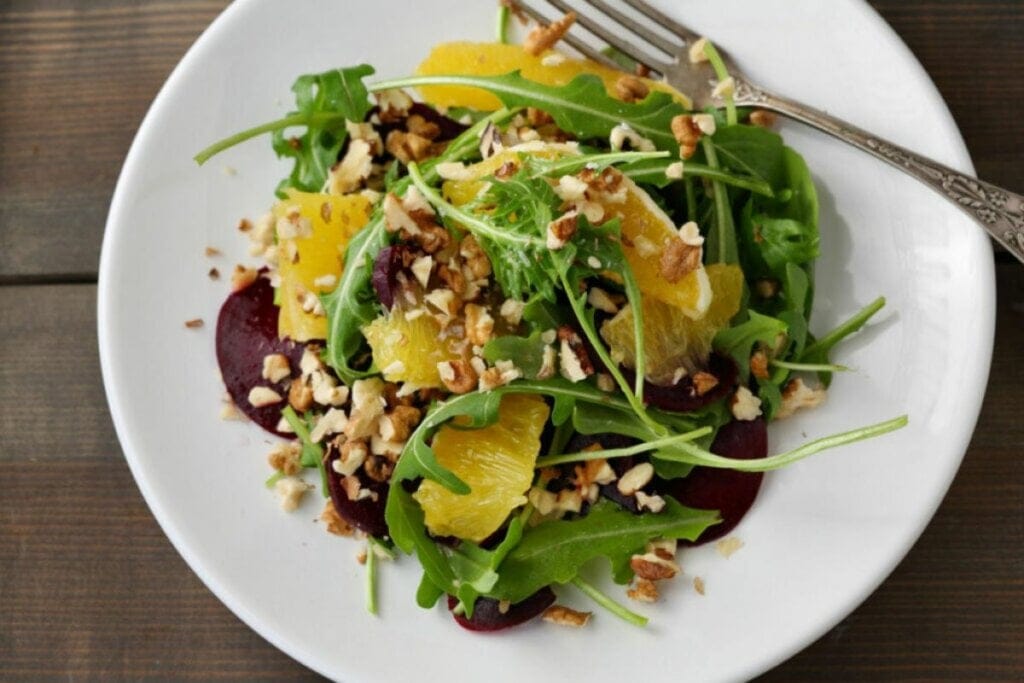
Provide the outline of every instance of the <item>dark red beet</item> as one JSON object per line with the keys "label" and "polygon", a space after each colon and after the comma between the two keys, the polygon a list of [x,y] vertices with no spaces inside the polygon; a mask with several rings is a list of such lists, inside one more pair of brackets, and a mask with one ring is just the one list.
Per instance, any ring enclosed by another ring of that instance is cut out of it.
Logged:
{"label": "dark red beet", "polygon": [[[409,115],[419,115],[428,122],[436,124],[441,131],[434,141],[441,142],[453,139],[466,130],[468,127],[441,114],[431,107],[425,104],[417,102],[409,109]],[[382,123],[377,126],[378,131],[382,139],[386,139],[388,133],[394,130],[406,131],[406,124],[404,120],[395,123]],[[369,114],[379,113],[379,109],[375,106]]]}
{"label": "dark red beet", "polygon": [[[736,385],[738,374],[735,363],[727,357],[717,354],[711,354],[706,371],[718,378],[718,384],[704,395],[698,395],[691,376],[683,377],[678,384],[670,386],[660,386],[645,382],[644,397],[646,404],[663,410],[675,412],[690,412],[698,410],[728,395]],[[624,373],[631,385],[635,375],[630,371],[624,369]]]}
{"label": "dark red beet", "polygon": [[356,501],[350,500],[341,485],[342,476],[333,470],[333,464],[340,456],[338,449],[329,447],[325,461],[329,492],[336,511],[345,521],[363,531],[379,538],[388,536],[388,528],[385,519],[385,506],[389,487],[387,483],[378,482],[371,479],[360,469],[355,476],[359,477],[362,488],[367,489],[376,495]]}
{"label": "dark red beet", "polygon": [[269,354],[280,353],[289,358],[293,377],[297,376],[304,345],[278,338],[278,308],[273,304],[274,291],[267,278],[259,277],[252,285],[227,297],[219,312],[216,335],[216,355],[225,387],[238,409],[253,421],[271,433],[290,438],[291,435],[275,431],[285,403],[255,408],[248,402],[248,394],[254,386],[268,386],[286,399],[287,393],[285,383],[271,383],[262,378],[263,358]]}
{"label": "dark red beet", "polygon": [[372,284],[380,302],[390,311],[399,292],[398,274],[406,267],[406,263],[411,253],[409,247],[402,245],[393,245],[384,248],[379,251],[375,259],[372,274]]}
{"label": "dark red beet", "polygon": [[[523,623],[537,616],[554,603],[556,597],[549,587],[546,587],[522,601],[511,605],[505,613],[501,613],[498,600],[483,597],[478,598],[474,606],[472,619],[468,619],[463,615],[453,614],[454,619],[465,629],[480,632],[498,631]],[[456,598],[448,595],[448,607],[451,611],[459,603]]]}
{"label": "dark red beet", "polygon": [[[738,472],[733,470],[697,466],[685,478],[659,482],[659,490],[672,496],[684,505],[699,509],[719,510],[723,522],[711,527],[695,542],[682,542],[687,545],[698,545],[723,537],[734,529],[755,501],[763,478],[763,473]],[[762,417],[752,421],[733,421],[721,427],[710,449],[714,454],[737,459],[757,459],[767,457],[768,452],[766,423]]]}

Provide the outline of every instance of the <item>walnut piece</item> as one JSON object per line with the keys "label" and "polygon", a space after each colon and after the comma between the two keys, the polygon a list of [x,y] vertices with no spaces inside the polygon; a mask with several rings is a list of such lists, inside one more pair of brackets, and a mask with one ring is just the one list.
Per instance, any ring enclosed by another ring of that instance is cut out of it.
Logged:
{"label": "walnut piece", "polygon": [[463,359],[442,362],[437,365],[441,380],[447,389],[454,394],[464,394],[474,390],[477,385],[478,375],[469,361]]}
{"label": "walnut piece", "polygon": [[675,284],[685,276],[699,268],[702,261],[702,247],[689,244],[679,237],[674,237],[667,242],[659,260],[659,268],[661,276],[670,283]]}
{"label": "walnut piece", "polygon": [[645,83],[634,76],[626,75],[619,78],[615,84],[615,91],[618,98],[626,102],[637,102],[646,98],[649,93],[649,89]]}
{"label": "walnut piece", "polygon": [[561,18],[547,26],[539,25],[533,28],[523,41],[523,48],[530,55],[537,56],[554,46],[570,28],[576,19],[576,13],[570,11]]}
{"label": "walnut piece", "polygon": [[577,611],[561,605],[553,605],[545,610],[542,615],[542,620],[559,625],[580,628],[586,625],[592,616],[592,612],[585,612]]}
{"label": "walnut piece", "polygon": [[690,159],[696,152],[697,145],[701,138],[702,134],[701,130],[694,120],[693,116],[689,115],[677,115],[671,120],[670,125],[671,130],[676,141],[680,146],[680,156],[684,159]]}

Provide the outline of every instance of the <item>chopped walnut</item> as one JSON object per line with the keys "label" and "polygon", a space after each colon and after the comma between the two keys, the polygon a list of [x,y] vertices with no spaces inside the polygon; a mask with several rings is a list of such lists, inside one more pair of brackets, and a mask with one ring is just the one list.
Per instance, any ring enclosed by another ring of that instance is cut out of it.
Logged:
{"label": "chopped walnut", "polygon": [[263,358],[262,371],[261,376],[265,379],[275,383],[280,382],[290,376],[291,371],[288,358],[282,354],[276,353],[267,355]]}
{"label": "chopped walnut", "polygon": [[331,407],[328,411],[318,418],[314,427],[311,431],[309,439],[313,442],[321,442],[326,436],[344,431],[348,423],[348,418],[344,411],[340,409]]}
{"label": "chopped walnut", "polygon": [[756,126],[764,128],[773,128],[777,121],[777,116],[772,112],[765,110],[754,110],[749,117],[750,124]]}
{"label": "chopped walnut", "polygon": [[268,387],[262,386],[256,386],[251,389],[248,395],[248,401],[254,407],[258,408],[276,404],[283,400],[280,394]]}
{"label": "chopped walnut", "polygon": [[613,151],[618,151],[623,150],[628,142],[628,147],[634,151],[647,152],[651,152],[656,151],[656,145],[650,140],[642,136],[625,123],[620,123],[611,130],[609,137],[609,144]]}
{"label": "chopped walnut", "polygon": [[476,304],[467,304],[464,309],[466,325],[466,338],[474,345],[482,346],[492,339],[495,321],[488,311],[486,307]]}
{"label": "chopped walnut", "polygon": [[516,326],[521,322],[526,306],[525,302],[515,299],[509,299],[505,300],[502,304],[499,311],[500,316],[511,326]]}
{"label": "chopped walnut", "polygon": [[527,120],[531,126],[538,127],[553,123],[553,118],[546,112],[540,109],[533,107],[528,107],[526,111]]}
{"label": "chopped walnut", "polygon": [[275,482],[275,490],[280,497],[280,503],[281,509],[287,512],[294,511],[298,506],[306,492],[312,488],[311,486],[297,477],[291,476],[285,476]]}
{"label": "chopped walnut", "polygon": [[578,218],[579,212],[574,208],[548,224],[546,234],[546,246],[552,250],[558,250],[564,247],[565,245],[575,234],[578,228]]}
{"label": "chopped walnut", "polygon": [[595,372],[593,364],[590,359],[582,339],[571,326],[565,325],[558,329],[557,336],[560,342],[559,359],[559,367],[561,375],[573,382],[581,381]]}
{"label": "chopped walnut", "polygon": [[702,258],[702,247],[688,244],[678,237],[668,240],[659,260],[659,268],[661,276],[670,283],[674,284],[690,273],[695,271],[701,266]]}
{"label": "chopped walnut", "polygon": [[760,279],[755,282],[755,289],[757,293],[761,298],[768,299],[772,298],[778,294],[779,290],[779,282],[773,279]]}
{"label": "chopped walnut", "polygon": [[298,380],[294,380],[289,387],[288,400],[289,405],[298,412],[304,412],[310,409],[313,404],[313,391],[305,382]]}
{"label": "chopped walnut", "polygon": [[684,178],[684,165],[683,161],[677,161],[668,165],[665,170],[665,177],[671,180],[679,180]]}
{"label": "chopped walnut", "polygon": [[736,537],[730,536],[717,542],[715,546],[718,553],[723,557],[727,559],[737,551],[744,546],[743,541]]}
{"label": "chopped walnut", "polygon": [[646,98],[649,93],[649,89],[645,83],[634,76],[626,75],[619,78],[615,83],[615,91],[618,98],[626,102],[637,102]]}
{"label": "chopped walnut", "polygon": [[204,321],[200,318],[196,318],[185,321],[184,326],[189,329],[198,329],[204,327]]}
{"label": "chopped walnut", "polygon": [[389,481],[394,470],[395,463],[387,456],[374,454],[369,457],[364,465],[364,472],[373,480],[381,483],[385,483]]}
{"label": "chopped walnut", "polygon": [[[383,144],[380,135],[372,123],[358,123],[347,121],[345,124],[347,132],[353,140],[360,140],[366,142],[370,147],[371,155],[378,156],[383,153]],[[331,204],[325,203],[329,210]]]}
{"label": "chopped walnut", "polygon": [[411,97],[403,91],[399,89],[393,89],[373,93],[379,108],[378,116],[381,122],[386,123],[395,123],[399,122],[407,116],[410,109],[413,105],[413,101]]}
{"label": "chopped walnut", "polygon": [[337,512],[331,499],[328,499],[320,516],[320,520],[324,523],[327,531],[332,534],[345,537],[349,537],[354,535],[355,531]]}
{"label": "chopped walnut", "polygon": [[439,126],[435,123],[427,120],[419,114],[411,114],[406,121],[406,128],[411,133],[432,141],[440,135],[441,131]]}
{"label": "chopped walnut", "polygon": [[671,579],[681,571],[679,566],[674,559],[663,557],[657,553],[649,552],[642,555],[633,555],[630,561],[630,566],[638,577],[654,581],[658,580]]}
{"label": "chopped walnut", "polygon": [[[605,458],[587,461],[574,467],[574,473],[573,482],[576,488],[588,502],[593,503],[597,500],[600,490],[600,486],[611,483],[616,479],[616,474]],[[600,450],[599,444],[593,444],[598,448],[594,450]]]}
{"label": "chopped walnut", "polygon": [[617,484],[617,488],[620,493],[627,496],[634,494],[645,486],[652,480],[654,473],[654,469],[652,463],[641,463],[636,465],[624,473],[619,479]]}
{"label": "chopped walnut", "polygon": [[348,149],[344,157],[330,169],[329,178],[329,189],[331,194],[348,194],[361,188],[364,181],[371,175],[373,164],[373,157],[371,144],[365,140],[354,139],[349,142]]}
{"label": "chopped walnut", "polygon": [[629,598],[640,602],[653,603],[657,601],[659,596],[659,592],[656,584],[652,581],[648,579],[638,578],[634,587],[629,589],[626,594]]}
{"label": "chopped walnut", "polygon": [[542,620],[558,625],[579,628],[585,626],[590,620],[592,613],[577,611],[561,605],[552,605],[542,613]]}
{"label": "chopped walnut", "polygon": [[465,360],[444,361],[437,365],[441,381],[449,391],[455,394],[462,394],[470,392],[476,388],[478,379],[477,373],[469,362]]}
{"label": "chopped walnut", "polygon": [[750,371],[753,376],[759,379],[767,379],[769,376],[769,366],[767,354],[762,350],[759,349],[752,354],[749,363]]}
{"label": "chopped walnut", "polygon": [[688,56],[690,63],[695,64],[707,62],[708,58],[706,54],[705,49],[708,43],[707,39],[702,37],[692,43],[689,48],[688,52]]}
{"label": "chopped walnut", "polygon": [[212,280],[218,280],[220,277],[220,270],[215,267],[211,267],[208,272],[208,277]]}
{"label": "chopped walnut", "polygon": [[405,442],[421,419],[421,410],[411,406],[398,405],[380,418],[379,430],[381,438],[391,442]]}
{"label": "chopped walnut", "polygon": [[827,393],[823,387],[813,388],[809,387],[799,378],[794,378],[783,387],[781,404],[774,417],[779,419],[789,417],[800,409],[810,409],[816,407],[825,401]]}
{"label": "chopped walnut", "polygon": [[539,25],[533,28],[524,39],[523,48],[529,55],[538,56],[555,45],[569,29],[576,20],[576,12],[568,12],[561,18],[547,26]]}
{"label": "chopped walnut", "polygon": [[712,97],[717,98],[727,98],[732,97],[735,93],[735,82],[734,78],[730,76],[718,82],[714,87],[712,91]]}
{"label": "chopped walnut", "polygon": [[646,509],[656,514],[660,512],[665,506],[665,501],[659,494],[649,495],[642,491],[636,491],[635,496],[640,510]]}
{"label": "chopped walnut", "polygon": [[705,594],[705,583],[703,579],[699,576],[695,576],[693,580],[693,585],[694,589],[699,595],[704,596]]}
{"label": "chopped walnut", "polygon": [[490,276],[492,271],[491,264],[487,256],[473,235],[467,235],[461,242],[459,246],[459,252],[464,261],[466,266],[470,269],[474,279],[485,278]]}
{"label": "chopped walnut", "polygon": [[364,439],[346,440],[342,435],[332,440],[328,445],[328,453],[338,449],[339,455],[338,459],[334,460],[331,468],[334,472],[343,476],[353,475],[365,462],[369,454],[369,450]]}
{"label": "chopped walnut", "polygon": [[352,386],[352,410],[344,430],[345,436],[349,439],[356,439],[367,438],[375,434],[379,418],[382,414],[386,403],[383,397],[384,382],[378,378],[369,378],[355,381]]}
{"label": "chopped walnut", "polygon": [[761,407],[761,400],[757,397],[745,386],[740,386],[734,394],[730,402],[730,408],[733,415],[737,420],[744,421],[750,421],[755,419],[762,414]]}
{"label": "chopped walnut", "polygon": [[489,391],[502,386],[506,385],[522,376],[522,372],[510,361],[503,361],[499,360],[493,367],[487,369],[479,375],[478,387],[480,391]]}
{"label": "chopped walnut", "polygon": [[387,134],[385,145],[386,150],[401,162],[407,165],[414,161],[421,161],[429,156],[431,145],[431,140],[416,134],[397,130],[393,130]]}
{"label": "chopped walnut", "polygon": [[300,463],[301,445],[296,442],[282,442],[275,445],[268,455],[268,463],[272,468],[289,476],[298,473],[301,469]]}
{"label": "chopped walnut", "polygon": [[704,238],[701,234],[698,224],[692,220],[682,225],[678,230],[678,237],[686,244],[692,246],[699,247],[704,244]]}
{"label": "chopped walnut", "polygon": [[452,268],[443,264],[438,267],[438,277],[444,285],[459,297],[464,298],[467,292],[468,284],[466,279],[462,272],[456,268]]}
{"label": "chopped walnut", "polygon": [[704,371],[697,371],[692,377],[693,386],[698,396],[703,396],[716,387],[719,383],[718,379],[713,375]]}
{"label": "chopped walnut", "polygon": [[597,287],[592,287],[588,292],[588,296],[587,301],[592,307],[603,312],[614,315],[618,312],[619,308],[617,304],[605,290]]}
{"label": "chopped walnut", "polygon": [[253,268],[248,268],[241,265],[236,265],[232,273],[231,278],[232,291],[237,292],[246,288],[252,284],[258,278],[258,271]]}
{"label": "chopped walnut", "polygon": [[672,119],[670,124],[671,130],[676,141],[680,146],[680,156],[684,159],[689,159],[696,153],[696,149],[702,135],[702,132],[695,122],[693,116],[689,115],[677,115]]}

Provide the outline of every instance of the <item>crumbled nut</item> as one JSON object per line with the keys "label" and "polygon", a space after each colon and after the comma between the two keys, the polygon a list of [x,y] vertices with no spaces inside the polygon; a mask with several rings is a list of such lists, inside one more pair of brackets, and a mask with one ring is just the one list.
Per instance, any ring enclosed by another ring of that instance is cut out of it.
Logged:
{"label": "crumbled nut", "polygon": [[429,156],[431,145],[431,140],[414,133],[409,133],[393,129],[386,138],[385,147],[387,151],[400,161],[405,164],[415,161],[421,161]]}
{"label": "crumbled nut", "polygon": [[713,98],[725,98],[732,97],[735,92],[735,82],[734,78],[730,76],[717,83],[713,89],[712,94]]}
{"label": "crumbled nut", "polygon": [[[372,123],[365,122],[355,123],[357,122],[345,121],[346,130],[352,140],[359,140],[364,141],[369,144],[371,153],[374,157],[383,153],[383,144],[379,133],[374,127]],[[326,202],[321,207],[323,212],[325,206],[328,215],[324,220],[329,222],[330,203]]]}
{"label": "crumbled nut", "polygon": [[773,128],[777,121],[777,116],[772,112],[761,109],[752,111],[749,117],[750,124],[756,126],[764,128]]}
{"label": "crumbled nut", "polygon": [[772,298],[778,294],[779,290],[779,281],[772,279],[760,279],[755,282],[755,289],[757,293],[761,298],[768,299]]}
{"label": "crumbled nut", "polygon": [[345,436],[351,440],[367,438],[375,434],[379,417],[383,414],[385,403],[383,396],[384,382],[379,378],[374,377],[355,381],[352,386],[352,409],[344,431]]}
{"label": "crumbled nut", "polygon": [[408,439],[416,425],[420,422],[421,414],[420,410],[411,406],[398,405],[388,413],[381,417],[379,428],[380,435],[384,440],[392,442],[403,442]]}
{"label": "crumbled nut", "polygon": [[500,132],[493,122],[488,122],[484,129],[480,134],[479,152],[484,160],[488,159],[503,149]]}
{"label": "crumbled nut", "polygon": [[576,20],[576,12],[568,12],[561,18],[547,26],[539,25],[533,28],[524,39],[523,48],[528,54],[536,56],[553,47],[569,29]]}
{"label": "crumbled nut", "polygon": [[668,239],[659,260],[659,271],[662,277],[670,283],[675,284],[685,276],[699,268],[702,261],[702,247],[688,244],[679,237]]}
{"label": "crumbled nut", "polygon": [[783,387],[781,404],[774,417],[779,419],[791,416],[799,409],[809,409],[817,407],[825,401],[828,392],[822,387],[812,388],[807,386],[801,378],[794,378]]}
{"label": "crumbled nut", "polygon": [[440,127],[435,123],[427,120],[419,114],[411,114],[406,121],[406,127],[409,132],[432,141],[440,135],[441,131]]}
{"label": "crumbled nut", "polygon": [[666,503],[660,495],[649,495],[642,491],[636,491],[635,496],[640,510],[647,509],[654,513],[659,513],[664,507]]}
{"label": "crumbled nut", "polygon": [[275,224],[276,233],[278,240],[287,240],[299,238],[309,238],[313,233],[312,222],[301,214],[301,209],[297,206],[291,206],[286,209],[285,214],[278,218]]}
{"label": "crumbled nut", "polygon": [[241,265],[236,265],[232,273],[231,279],[232,287],[232,291],[237,292],[246,288],[252,284],[258,278],[258,271],[253,268],[248,268]]}
{"label": "crumbled nut", "polygon": [[659,250],[657,245],[650,239],[643,235],[636,235],[633,241],[633,245],[639,255],[644,258],[647,258],[656,254]]}
{"label": "crumbled nut", "polygon": [[634,494],[645,486],[652,480],[654,473],[654,469],[652,463],[641,463],[636,465],[624,473],[619,479],[617,483],[617,488],[620,493],[627,496]]}
{"label": "crumbled nut", "polygon": [[693,120],[696,125],[704,135],[711,136],[715,134],[717,127],[716,120],[712,114],[693,114]]}
{"label": "crumbled nut", "polygon": [[355,531],[337,512],[332,501],[329,497],[319,518],[325,525],[328,532],[332,534],[345,537],[349,537],[354,535]]}
{"label": "crumbled nut", "polygon": [[220,256],[222,252],[218,249],[214,247],[208,246],[205,249],[205,255],[208,257],[213,257]]}
{"label": "crumbled nut", "polygon": [[438,279],[457,296],[461,298],[466,294],[468,285],[465,276],[457,269],[456,269],[443,264],[438,267]]}
{"label": "crumbled nut", "polygon": [[597,287],[592,287],[588,292],[588,303],[596,309],[613,315],[619,311],[618,306],[605,290]]}
{"label": "crumbled nut", "polygon": [[528,107],[526,113],[527,119],[531,126],[538,127],[553,123],[553,118],[546,112],[540,109],[533,107]]}
{"label": "crumbled nut", "polygon": [[294,511],[298,506],[306,492],[313,488],[297,477],[287,476],[278,480],[275,484],[275,490],[280,497],[280,503],[281,509],[287,512]]}
{"label": "crumbled nut", "polygon": [[221,420],[230,421],[245,421],[247,418],[237,407],[231,400],[225,400],[221,407],[220,416],[219,414]]}
{"label": "crumbled nut", "polygon": [[374,454],[367,459],[364,465],[364,472],[373,480],[382,483],[388,482],[394,470],[394,462],[386,456]]}
{"label": "crumbled nut", "polygon": [[553,346],[549,345],[545,345],[542,356],[542,365],[537,375],[537,379],[547,379],[554,376],[556,370],[557,354]]}
{"label": "crumbled nut", "polygon": [[191,329],[198,329],[204,327],[204,321],[200,318],[197,318],[188,320],[184,323],[185,327]]}
{"label": "crumbled nut", "polygon": [[761,407],[761,400],[757,397],[745,386],[740,386],[733,395],[730,402],[730,408],[733,415],[737,420],[746,421],[750,421],[755,419],[762,414]]}
{"label": "crumbled nut", "polygon": [[465,394],[476,388],[478,379],[478,374],[467,360],[461,360],[446,361],[437,364],[440,377],[442,382],[449,391],[455,394]]}
{"label": "crumbled nut", "polygon": [[627,595],[629,598],[640,602],[653,603],[658,600],[659,594],[656,583],[648,579],[638,578],[635,587],[628,590]]}
{"label": "crumbled nut", "polygon": [[208,277],[212,280],[218,280],[220,277],[220,271],[215,267],[211,267],[208,273]]}
{"label": "crumbled nut", "polygon": [[607,373],[599,373],[596,378],[598,389],[607,393],[611,393],[615,391],[616,387],[613,377]]}
{"label": "crumbled nut", "polygon": [[424,297],[424,301],[445,315],[452,317],[457,314],[461,306],[461,302],[452,289],[444,288],[440,288],[429,291]]}
{"label": "crumbled nut", "polygon": [[652,141],[642,136],[625,123],[620,123],[611,130],[609,137],[609,144],[613,151],[622,151],[628,142],[629,149],[642,152],[651,152],[656,151],[656,146]]}
{"label": "crumbled nut", "polygon": [[506,385],[522,376],[522,372],[510,361],[498,361],[495,366],[487,369],[479,375],[478,387],[480,391],[489,391],[502,386]]}
{"label": "crumbled nut", "polygon": [[520,323],[526,306],[525,302],[515,299],[505,299],[500,308],[499,313],[504,320],[510,325],[515,326]]}
{"label": "crumbled nut", "polygon": [[684,176],[684,165],[683,161],[677,161],[668,165],[665,170],[665,177],[671,180],[681,180]]}
{"label": "crumbled nut", "polygon": [[320,442],[328,435],[340,433],[344,430],[348,422],[348,418],[343,410],[332,407],[324,414],[317,419],[315,426],[311,431],[309,437],[312,442]]}
{"label": "crumbled nut", "polygon": [[618,98],[626,102],[637,102],[647,97],[649,90],[647,86],[644,82],[633,76],[626,75],[619,78],[615,83],[615,91]]}
{"label": "crumbled nut", "polygon": [[295,410],[299,412],[304,412],[310,409],[313,404],[313,391],[305,382],[297,380],[292,382],[289,387],[288,398],[289,405]]}
{"label": "crumbled nut", "polygon": [[562,376],[574,382],[578,382],[593,374],[595,370],[582,339],[571,326],[564,325],[558,329],[557,337],[561,343],[559,351],[559,365]]}
{"label": "crumbled nut", "polygon": [[303,311],[317,317],[324,317],[326,313],[322,303],[316,293],[305,290],[302,286],[296,287],[295,296]]}
{"label": "crumbled nut", "polygon": [[474,279],[486,278],[490,276],[492,269],[489,259],[473,235],[468,235],[460,242],[460,255],[471,272]]}
{"label": "crumbled nut", "polygon": [[723,557],[728,559],[732,555],[741,548],[743,547],[744,543],[737,537],[730,536],[717,542],[715,547],[718,553]]}
{"label": "crumbled nut", "polygon": [[274,430],[281,433],[290,434],[294,434],[294,430],[286,418],[282,416],[278,421],[275,426]]}
{"label": "crumbled nut", "polygon": [[350,475],[344,477],[341,481],[341,487],[348,500],[353,501],[357,501],[369,497],[369,495],[364,495],[364,492],[370,494],[370,490],[364,490],[358,477],[354,475]]}
{"label": "crumbled nut", "polygon": [[337,282],[337,277],[333,274],[325,274],[314,279],[313,284],[314,286],[326,291],[332,290],[335,286]]}
{"label": "crumbled nut", "polygon": [[548,224],[546,234],[546,244],[549,249],[554,250],[558,250],[564,247],[567,242],[571,239],[578,229],[578,210],[572,209]]}
{"label": "crumbled nut", "polygon": [[420,228],[420,232],[415,235],[414,240],[426,254],[434,254],[446,248],[450,242],[450,235],[446,229],[436,224],[421,224]]}
{"label": "crumbled nut", "polygon": [[553,605],[542,612],[542,620],[562,626],[568,626],[578,628],[585,626],[592,616],[592,612],[585,612],[577,611],[561,605]]}
{"label": "crumbled nut", "polygon": [[290,376],[291,372],[290,365],[287,357],[282,354],[277,353],[266,355],[263,359],[261,377],[274,383],[278,383]]}
{"label": "crumbled nut", "polygon": [[398,89],[392,89],[373,93],[379,108],[378,116],[380,121],[384,123],[397,123],[406,117],[413,104],[412,98],[402,90]]}
{"label": "crumbled nut", "polygon": [[567,59],[565,55],[554,51],[544,56],[541,60],[541,65],[547,67],[554,67],[563,64]]}
{"label": "crumbled nut", "polygon": [[679,238],[686,244],[692,246],[702,246],[705,238],[701,235],[699,227],[695,221],[689,221],[680,227],[678,231]]}
{"label": "crumbled nut", "polygon": [[677,115],[672,119],[670,124],[671,130],[676,141],[680,146],[680,156],[684,159],[689,159],[696,153],[696,149],[702,135],[702,132],[695,122],[693,116],[689,115]]}
{"label": "crumbled nut", "polygon": [[429,279],[433,269],[434,263],[433,257],[429,255],[425,255],[415,259],[411,265],[410,270],[416,279],[424,289],[428,286]]}
{"label": "crumbled nut", "polygon": [[553,189],[559,198],[566,202],[574,202],[585,198],[588,187],[587,183],[577,176],[573,175],[564,175],[559,178],[558,183]]}
{"label": "crumbled nut", "polygon": [[241,232],[245,233],[250,231],[254,227],[251,221],[245,218],[239,220],[237,225],[237,229]]}
{"label": "crumbled nut", "polygon": [[670,538],[668,539],[658,539],[650,541],[646,544],[646,552],[652,552],[666,559],[674,559],[678,548],[678,540]]}
{"label": "crumbled nut", "polygon": [[709,61],[704,49],[708,43],[707,39],[702,37],[692,43],[689,48],[688,52],[688,56],[690,63],[695,64]]}
{"label": "crumbled nut", "polygon": [[769,376],[769,367],[767,354],[762,350],[759,349],[752,354],[749,363],[751,374],[758,379],[767,379]]}
{"label": "crumbled nut", "polygon": [[674,578],[681,571],[679,565],[671,558],[665,558],[656,553],[645,553],[641,555],[633,555],[630,561],[630,566],[638,577],[654,581]]}
{"label": "crumbled nut", "polygon": [[[577,490],[588,502],[593,503],[597,500],[601,486],[615,481],[616,474],[605,458],[587,461],[574,467],[573,482]],[[601,449],[599,444],[594,444],[596,451]]]}
{"label": "crumbled nut", "polygon": [[268,463],[272,468],[289,476],[298,473],[301,469],[300,461],[301,445],[296,442],[280,442],[274,446],[268,455]]}
{"label": "crumbled nut", "polygon": [[719,384],[719,380],[713,375],[704,371],[697,371],[692,377],[692,382],[695,390],[698,396],[703,396],[713,389]]}
{"label": "crumbled nut", "polygon": [[282,401],[282,397],[274,390],[264,386],[256,386],[251,389],[248,395],[248,401],[254,407],[259,408],[275,404]]}
{"label": "crumbled nut", "polygon": [[578,175],[579,179],[586,183],[588,191],[588,197],[595,196],[610,203],[621,203],[625,201],[628,193],[628,187],[625,181],[625,176],[619,171],[612,167],[606,168],[599,173],[586,166]]}
{"label": "crumbled nut", "polygon": [[464,164],[459,162],[443,162],[436,165],[435,169],[439,177],[443,180],[470,181],[475,180],[475,173]]}
{"label": "crumbled nut", "polygon": [[705,583],[703,579],[699,576],[695,576],[693,580],[693,585],[694,589],[699,595],[704,596],[705,594]]}
{"label": "crumbled nut", "polygon": [[474,345],[482,346],[492,339],[495,321],[488,311],[486,307],[476,304],[467,304],[464,310],[466,325],[466,338]]}
{"label": "crumbled nut", "polygon": [[348,194],[361,188],[365,180],[370,176],[373,169],[373,157],[371,144],[365,140],[357,139],[352,139],[344,157],[330,169],[329,178],[329,189],[332,194]]}
{"label": "crumbled nut", "polygon": [[343,476],[353,475],[365,462],[369,454],[369,450],[364,439],[350,440],[343,440],[345,437],[337,437],[328,444],[328,453],[336,448],[339,452],[339,459],[333,460],[331,468],[334,472]]}

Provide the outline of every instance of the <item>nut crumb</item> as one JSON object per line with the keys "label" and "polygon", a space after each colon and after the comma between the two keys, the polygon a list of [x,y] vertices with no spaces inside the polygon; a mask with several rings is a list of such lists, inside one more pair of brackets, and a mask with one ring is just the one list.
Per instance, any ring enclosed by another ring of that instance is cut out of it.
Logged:
{"label": "nut crumb", "polygon": [[585,626],[590,620],[592,613],[577,611],[561,605],[552,605],[542,613],[542,620],[558,625],[579,628]]}
{"label": "nut crumb", "polygon": [[694,589],[699,595],[704,596],[705,594],[705,585],[704,581],[701,577],[695,576],[693,580],[693,585]]}
{"label": "nut crumb", "polygon": [[706,394],[716,387],[719,383],[718,379],[713,375],[704,371],[697,371],[692,377],[693,386],[698,396],[702,396]]}
{"label": "nut crumb", "polygon": [[523,48],[529,55],[538,56],[546,50],[552,48],[570,28],[576,19],[576,13],[570,11],[561,18],[546,26],[538,25],[531,30],[523,41]]}
{"label": "nut crumb", "polygon": [[212,280],[218,280],[220,277],[220,272],[216,267],[212,267],[208,272],[208,277]]}
{"label": "nut crumb", "polygon": [[626,75],[619,78],[615,83],[615,91],[618,98],[626,102],[633,103],[643,100],[649,94],[649,90],[646,84],[634,76]]}
{"label": "nut crumb", "polygon": [[324,523],[327,531],[332,534],[345,537],[354,536],[354,530],[337,512],[331,499],[328,499],[322,512],[319,519]]}
{"label": "nut crumb", "polygon": [[208,245],[205,249],[205,255],[208,257],[214,257],[219,256],[223,253],[218,249]]}
{"label": "nut crumb", "polygon": [[627,596],[631,599],[641,602],[652,603],[658,601],[659,593],[656,583],[648,579],[638,578],[634,588],[630,588],[627,592]]}
{"label": "nut crumb", "polygon": [[204,327],[204,322],[201,318],[197,318],[188,320],[184,322],[185,327],[191,329],[196,329]]}
{"label": "nut crumb", "polygon": [[733,555],[737,551],[745,544],[737,537],[731,536],[718,541],[715,545],[716,551],[723,557],[727,559]]}
{"label": "nut crumb", "polygon": [[697,145],[701,138],[702,132],[691,115],[677,115],[671,120],[670,124],[671,130],[676,141],[680,146],[680,156],[684,159],[690,159],[696,152]]}

